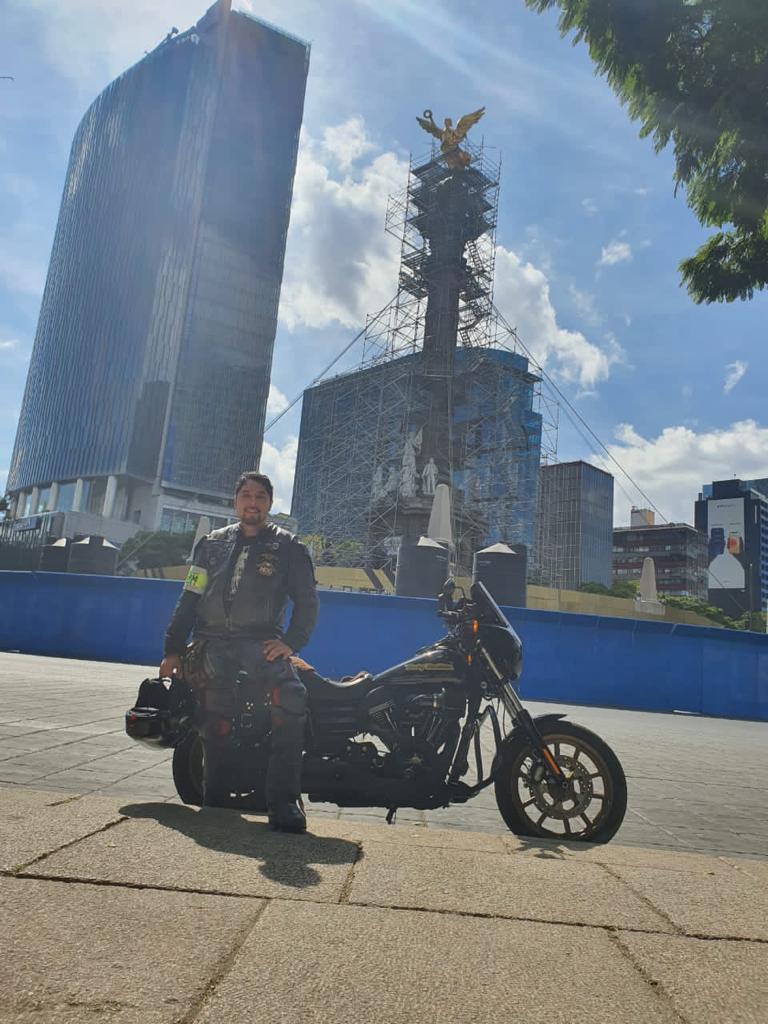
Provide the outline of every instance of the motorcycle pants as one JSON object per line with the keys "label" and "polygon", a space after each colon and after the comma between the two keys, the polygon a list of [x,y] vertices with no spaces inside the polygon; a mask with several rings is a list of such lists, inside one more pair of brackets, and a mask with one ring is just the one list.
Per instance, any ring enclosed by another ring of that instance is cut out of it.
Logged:
{"label": "motorcycle pants", "polygon": [[205,673],[209,682],[205,685],[207,710],[204,726],[207,760],[215,771],[223,754],[216,728],[219,716],[235,713],[235,681],[239,672],[246,671],[250,684],[254,684],[270,697],[271,748],[266,781],[266,798],[269,806],[299,800],[301,793],[301,775],[307,700],[307,690],[287,658],[269,662],[264,658],[262,641],[212,639],[205,641],[204,653]]}

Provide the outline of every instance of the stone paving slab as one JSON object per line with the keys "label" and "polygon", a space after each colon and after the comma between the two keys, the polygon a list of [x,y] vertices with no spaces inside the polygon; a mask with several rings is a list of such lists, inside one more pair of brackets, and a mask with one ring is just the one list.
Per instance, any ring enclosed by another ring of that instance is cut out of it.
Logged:
{"label": "stone paving slab", "polygon": [[[732,874],[740,862],[740,859],[718,854],[709,854],[653,848],[631,847],[610,843],[601,845],[571,843],[555,845],[556,855],[577,860],[581,863],[595,863],[611,866],[630,868],[637,866],[650,869],[656,869],[689,873],[722,874]],[[519,842],[514,836],[507,841],[514,850],[515,844]]]}
{"label": "stone paving slab", "polygon": [[[503,1021],[507,1024],[573,1024],[587,1020],[634,1024],[679,1024],[679,1018],[664,999],[655,993],[606,933],[597,930],[426,913],[382,911],[370,908],[279,902],[269,906],[246,941],[231,970],[203,1008],[200,1024],[252,1020],[257,1006],[259,1019],[284,1024],[358,1024],[362,1022],[468,1024]],[[291,956],[274,963],[269,952],[290,946]]]}
{"label": "stone paving slab", "polygon": [[347,838],[354,842],[425,848],[440,848],[448,850],[470,851],[476,854],[483,853],[504,854],[509,848],[504,837],[483,833],[470,833],[465,831],[427,828],[419,824],[405,822],[390,826],[373,820],[335,819],[313,814],[311,804],[308,809],[308,827],[315,835],[331,835]]}
{"label": "stone paving slab", "polygon": [[264,818],[240,815],[236,810],[202,809],[173,804],[139,803],[121,807],[128,818],[114,829],[93,836],[50,856],[29,870],[40,876],[257,897],[304,899],[325,902],[337,901],[359,853],[358,844],[345,838],[329,836],[286,837],[269,830]]}
{"label": "stone paving slab", "polygon": [[646,977],[668,997],[681,1017],[692,1024],[764,1024],[768,1017],[768,944],[722,941],[716,942],[687,938],[620,933],[618,941]]}
{"label": "stone paving slab", "polygon": [[385,844],[366,844],[363,856],[357,865],[349,903],[481,914],[492,916],[609,927],[635,928],[672,933],[671,925],[619,880],[611,875],[600,865],[555,858],[520,855],[475,854],[460,850],[409,848],[406,857],[395,858]]}
{"label": "stone paving slab", "polygon": [[428,828],[410,822],[391,827],[319,816],[309,837],[269,833],[262,817],[165,803],[124,803],[87,796],[77,800],[10,786],[0,790],[0,808],[10,825],[4,832],[14,868],[20,851],[40,851],[37,860],[0,882],[0,1024],[167,1024],[220,1024],[248,1020],[382,1024],[431,1020],[459,1024],[502,1020],[517,1024],[603,1024],[763,1024],[765,1019],[768,940],[762,940],[768,863],[606,846],[595,848]]}
{"label": "stone paving slab", "polygon": [[735,869],[726,875],[717,870],[689,872],[651,867],[614,865],[611,869],[686,935],[716,938],[751,939],[768,942],[768,891],[745,872]]}
{"label": "stone paving slab", "polygon": [[0,1024],[81,1024],[85,1021],[108,1024],[171,1024],[180,1020],[198,1004],[205,990],[263,910],[261,901],[224,899],[209,896],[60,883],[18,878],[0,878],[0,906],[4,923],[0,940]]}
{"label": "stone paving slab", "polygon": [[119,801],[91,797],[87,799],[71,798],[59,793],[41,792],[24,788],[2,787],[0,791],[0,870],[10,871],[100,829],[106,828],[120,820]]}

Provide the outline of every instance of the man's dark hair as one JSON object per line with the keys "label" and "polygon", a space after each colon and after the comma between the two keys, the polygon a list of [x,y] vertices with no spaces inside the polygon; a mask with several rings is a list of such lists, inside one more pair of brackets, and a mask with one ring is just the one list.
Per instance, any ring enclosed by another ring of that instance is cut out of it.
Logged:
{"label": "man's dark hair", "polygon": [[247,482],[255,482],[261,484],[269,494],[271,501],[274,496],[273,485],[269,477],[256,471],[246,471],[239,476],[235,488],[235,498]]}

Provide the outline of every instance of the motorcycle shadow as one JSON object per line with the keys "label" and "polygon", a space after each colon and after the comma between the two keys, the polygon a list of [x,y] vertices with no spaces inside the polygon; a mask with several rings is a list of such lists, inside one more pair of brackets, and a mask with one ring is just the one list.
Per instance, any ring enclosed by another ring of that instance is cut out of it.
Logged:
{"label": "motorcycle shadow", "polygon": [[120,807],[120,813],[131,819],[152,819],[165,828],[181,833],[206,849],[252,859],[258,863],[258,869],[265,878],[288,887],[303,889],[321,884],[323,878],[315,866],[332,865],[352,865],[361,856],[358,844],[344,839],[314,835],[311,831],[301,835],[289,835],[271,830],[265,822],[246,819],[237,810],[208,808],[198,809],[184,805],[154,802],[137,802]]}

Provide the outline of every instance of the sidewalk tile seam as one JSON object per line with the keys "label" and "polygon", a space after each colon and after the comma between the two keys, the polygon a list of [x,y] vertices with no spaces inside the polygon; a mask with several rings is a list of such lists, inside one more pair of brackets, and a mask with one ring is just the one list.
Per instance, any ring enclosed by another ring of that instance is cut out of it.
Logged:
{"label": "sidewalk tile seam", "polygon": [[351,863],[339,895],[338,903],[346,905],[349,904],[350,899],[355,877],[355,871],[357,866],[361,861],[364,856],[363,842],[358,841],[356,844],[356,853],[354,859]]}
{"label": "sidewalk tile seam", "polygon": [[59,846],[27,861],[9,871],[1,871],[0,874],[5,875],[19,875],[32,866],[40,864],[52,856],[72,847],[92,837],[110,830],[125,821],[129,820],[126,816],[120,815],[117,819],[106,823],[106,824]]}
{"label": "sidewalk tile seam", "polygon": [[[657,936],[686,940],[716,943],[727,942],[756,946],[768,946],[768,940],[742,937],[713,936],[690,933],[673,934],[646,928],[635,928],[625,925],[604,925],[535,917],[502,915],[429,907],[404,906],[366,902],[336,904],[286,895],[271,897],[256,894],[153,884],[122,882],[93,878],[37,874],[33,872],[14,872],[0,870],[0,877],[8,877],[20,882],[30,880],[61,884],[176,893],[236,900],[251,900],[266,906],[273,903],[294,903],[324,907],[339,905],[352,909],[359,908],[406,914],[422,914],[526,924],[535,924],[605,933],[611,937],[621,933]],[[259,914],[257,920],[261,919],[262,910]]]}
{"label": "sidewalk tile seam", "polygon": [[628,962],[632,969],[637,973],[648,988],[653,992],[654,996],[674,1018],[683,1024],[696,1024],[685,1016],[676,1008],[672,996],[666,989],[661,982],[653,978],[643,966],[632,954],[631,950],[622,942],[619,930],[614,930],[608,936],[608,940],[616,949],[620,956]]}
{"label": "sidewalk tile seam", "polygon": [[179,1018],[176,1024],[194,1024],[205,1010],[206,1005],[215,994],[218,988],[230,973],[236,962],[246,942],[257,927],[271,900],[262,898],[252,918],[246,922],[237,934],[229,949],[225,951],[214,965],[212,975],[184,1014]]}
{"label": "sidewalk tile seam", "polygon": [[625,924],[612,924],[608,925],[520,915],[508,914],[501,914],[433,907],[420,907],[412,905],[384,904],[359,900],[347,905],[354,907],[364,907],[386,911],[422,913],[484,920],[503,921],[513,921],[585,929],[601,932],[615,932],[620,930],[626,932],[679,938],[689,936],[676,932],[672,933],[650,928],[633,927]]}
{"label": "sidewalk tile seam", "polygon": [[616,871],[612,869],[610,865],[603,863],[598,863],[598,866],[604,870],[608,875],[625,887],[641,902],[665,921],[672,928],[675,935],[681,936],[685,934],[684,930],[665,912],[654,904],[649,898],[639,891]]}
{"label": "sidewalk tile seam", "polygon": [[84,794],[77,793],[62,799],[55,801],[48,805],[50,807],[56,807],[76,802],[79,800],[83,799]]}

